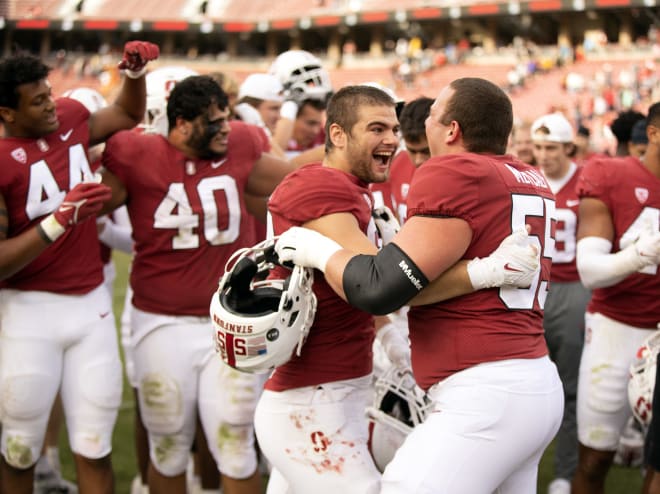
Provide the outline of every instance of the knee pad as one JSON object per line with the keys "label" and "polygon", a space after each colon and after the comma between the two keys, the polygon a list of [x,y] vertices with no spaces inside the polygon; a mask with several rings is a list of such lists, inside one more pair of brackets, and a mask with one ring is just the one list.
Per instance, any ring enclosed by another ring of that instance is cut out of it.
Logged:
{"label": "knee pad", "polygon": [[192,438],[188,441],[182,435],[163,435],[149,433],[150,445],[150,459],[155,468],[164,476],[173,477],[185,472],[189,461]]}
{"label": "knee pad", "polygon": [[152,373],[144,376],[139,383],[139,394],[141,415],[145,426],[151,434],[164,435],[172,435],[182,430],[184,423],[183,397],[178,383],[168,375],[156,373]]}
{"label": "knee pad", "polygon": [[212,443],[209,439],[209,448],[213,452],[222,474],[235,479],[245,479],[252,475],[255,471],[257,467],[257,460],[254,437],[254,428],[252,423],[245,425],[237,425],[224,422],[220,424]]}
{"label": "knee pad", "polygon": [[35,441],[33,437],[31,442],[24,437],[18,434],[14,435],[10,431],[3,433],[4,439],[2,446],[2,453],[8,465],[17,469],[26,469],[36,464],[40,456],[41,446],[40,448],[41,441]]}
{"label": "knee pad", "polygon": [[108,455],[112,449],[111,445],[113,428],[121,402],[122,384],[121,363],[117,361],[98,361],[88,363],[81,371],[78,381],[80,385],[81,395],[86,403],[84,412],[78,413],[75,407],[71,412],[69,427],[70,448],[73,452],[83,457],[91,459],[99,459]]}

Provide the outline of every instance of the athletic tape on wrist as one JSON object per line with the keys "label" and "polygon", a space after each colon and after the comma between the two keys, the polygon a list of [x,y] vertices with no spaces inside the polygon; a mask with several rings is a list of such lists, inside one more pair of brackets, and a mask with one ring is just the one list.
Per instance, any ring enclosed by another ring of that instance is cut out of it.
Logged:
{"label": "athletic tape on wrist", "polygon": [[66,228],[59,223],[56,219],[52,213],[39,223],[38,228],[39,232],[43,234],[50,242],[53,242],[66,232]]}

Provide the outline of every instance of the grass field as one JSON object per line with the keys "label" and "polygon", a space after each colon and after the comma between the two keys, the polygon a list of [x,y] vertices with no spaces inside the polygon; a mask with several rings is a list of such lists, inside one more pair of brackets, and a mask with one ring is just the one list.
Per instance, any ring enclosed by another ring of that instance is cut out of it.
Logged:
{"label": "grass field", "polygon": [[[136,464],[133,443],[133,429],[134,403],[130,388],[125,382],[123,400],[114,434],[112,459],[116,478],[116,494],[128,494],[131,482],[136,472]],[[642,480],[640,470],[615,467],[609,474],[606,490],[606,494],[633,494],[641,492]],[[117,276],[115,284],[114,305],[115,314],[118,319],[123,307],[129,257],[121,253],[115,255],[114,259],[117,267]],[[538,493],[545,494],[548,483],[553,479],[551,460],[553,449],[552,444],[542,459],[539,472]],[[64,477],[74,479],[75,475],[70,455],[63,430],[61,437],[62,466]],[[475,473],[478,474],[478,466],[475,465]]]}

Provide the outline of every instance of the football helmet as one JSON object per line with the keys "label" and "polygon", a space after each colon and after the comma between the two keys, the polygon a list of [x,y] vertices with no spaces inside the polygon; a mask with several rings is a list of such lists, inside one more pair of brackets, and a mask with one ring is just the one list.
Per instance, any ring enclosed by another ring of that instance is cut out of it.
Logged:
{"label": "football helmet", "polygon": [[630,379],[628,383],[628,396],[633,415],[644,428],[648,428],[651,420],[652,410],[652,401],[656,378],[656,364],[658,353],[660,350],[660,331],[653,331],[653,333],[647,337],[643,345],[639,348],[633,361],[630,366]]}
{"label": "football helmet", "polygon": [[140,127],[144,132],[161,134],[165,137],[168,133],[167,102],[170,92],[176,83],[190,76],[200,75],[193,70],[182,66],[166,66],[151,71],[147,74],[145,79],[146,85],[146,111],[144,120]]}
{"label": "football helmet", "polygon": [[77,100],[85,106],[90,113],[93,113],[107,106],[107,102],[103,96],[97,90],[86,87],[80,87],[65,91],[61,96]]}
{"label": "football helmet", "polygon": [[301,50],[290,50],[280,54],[271,64],[269,73],[276,76],[284,88],[284,97],[288,100],[293,100],[299,103],[307,99],[326,101],[332,93],[332,86],[329,73],[322,65],[321,60],[307,51]]}
{"label": "football helmet", "polygon": [[412,429],[423,422],[432,409],[432,403],[424,391],[417,386],[410,370],[391,366],[374,384],[375,391],[372,406],[366,408],[366,413],[369,420],[369,445],[372,456],[378,469],[383,472],[385,468]]}
{"label": "football helmet", "polygon": [[293,265],[290,275],[285,279],[265,279],[278,262],[274,249],[274,240],[267,240],[254,246],[236,251],[228,261],[217,291],[212,297],[210,312],[213,325],[216,350],[226,364],[237,370],[256,373],[268,371],[288,361],[294,352],[299,355],[315,316],[317,300],[312,288],[314,270]]}

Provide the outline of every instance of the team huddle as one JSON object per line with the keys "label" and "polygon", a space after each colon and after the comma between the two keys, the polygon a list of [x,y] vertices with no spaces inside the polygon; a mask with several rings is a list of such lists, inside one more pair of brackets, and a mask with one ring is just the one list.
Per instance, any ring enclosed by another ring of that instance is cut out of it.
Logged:
{"label": "team huddle", "polygon": [[[539,462],[549,443],[557,439],[553,493],[599,493],[629,420],[647,430],[647,462],[650,474],[660,471],[660,456],[652,414],[660,309],[660,102],[650,106],[646,119],[647,149],[641,158],[600,157],[577,165],[571,158],[573,128],[562,114],[541,115],[531,127],[535,166],[509,152],[515,112],[505,91],[483,78],[458,78],[436,95],[405,102],[379,83],[349,85],[334,91],[319,58],[296,49],[277,56],[268,73],[253,74],[235,89],[222,74],[201,75],[182,67],[147,68],[160,55],[157,45],[134,40],[126,44],[120,66],[125,76],[113,103],[84,88],[55,99],[48,81],[49,68],[31,54],[16,54],[0,62],[0,116],[5,131],[0,144],[0,356],[1,422],[0,494],[49,492],[114,493],[111,442],[122,393],[122,366],[113,315],[111,248],[133,253],[121,331],[125,371],[136,398],[136,448],[139,466],[130,494],[208,492],[231,494],[356,493],[535,493]],[[76,468],[77,486],[38,484],[54,413],[62,411]],[[190,483],[191,451],[200,470],[206,454],[212,478]],[[650,475],[645,492],[656,493],[660,480]]]}

